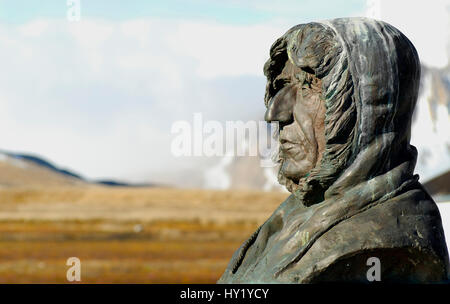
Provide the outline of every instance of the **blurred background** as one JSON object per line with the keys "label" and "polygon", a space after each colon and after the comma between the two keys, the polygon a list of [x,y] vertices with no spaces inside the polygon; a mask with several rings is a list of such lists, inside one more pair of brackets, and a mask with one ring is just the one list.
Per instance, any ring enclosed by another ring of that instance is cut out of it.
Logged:
{"label": "blurred background", "polygon": [[416,45],[422,65],[420,94],[413,121],[411,143],[418,148],[419,156],[416,171],[440,208],[447,236],[450,240],[450,55],[450,0],[410,1],[365,0],[315,1],[194,1],[82,0],[0,1],[0,115],[0,232],[0,283],[66,282],[66,259],[74,256],[81,260],[82,282],[120,283],[124,282],[173,283],[212,283],[218,279],[235,249],[258,227],[289,194],[276,181],[276,169],[261,167],[259,157],[217,156],[175,157],[171,151],[172,125],[178,121],[193,122],[194,113],[201,113],[204,121],[263,121],[265,80],[262,70],[272,43],[295,24],[341,17],[364,16],[387,21],[402,31]]}

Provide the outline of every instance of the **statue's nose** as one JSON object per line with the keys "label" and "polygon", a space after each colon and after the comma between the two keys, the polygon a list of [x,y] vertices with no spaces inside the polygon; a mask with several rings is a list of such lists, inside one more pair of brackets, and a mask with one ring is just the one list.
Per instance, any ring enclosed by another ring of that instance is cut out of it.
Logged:
{"label": "statue's nose", "polygon": [[268,122],[277,121],[282,122],[286,122],[292,120],[293,110],[296,100],[296,89],[294,85],[288,85],[279,91],[269,102],[268,107],[265,114],[265,120]]}

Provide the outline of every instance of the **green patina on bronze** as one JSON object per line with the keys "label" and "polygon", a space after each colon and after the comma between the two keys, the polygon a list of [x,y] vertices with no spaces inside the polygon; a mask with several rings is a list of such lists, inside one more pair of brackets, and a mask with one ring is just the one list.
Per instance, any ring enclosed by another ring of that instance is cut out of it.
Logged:
{"label": "green patina on bronze", "polygon": [[420,63],[414,46],[400,31],[386,23],[364,18],[342,18],[324,22],[296,25],[271,46],[269,61],[265,64],[264,71],[268,79],[265,101],[267,108],[266,121],[280,121],[281,161],[279,180],[292,194],[272,215],[234,254],[219,283],[307,283],[337,281],[367,282],[368,258],[377,257],[381,263],[383,282],[446,282],[449,278],[449,259],[439,211],[434,201],[423,188],[414,172],[417,150],[409,143],[412,113],[417,99],[420,76]]}

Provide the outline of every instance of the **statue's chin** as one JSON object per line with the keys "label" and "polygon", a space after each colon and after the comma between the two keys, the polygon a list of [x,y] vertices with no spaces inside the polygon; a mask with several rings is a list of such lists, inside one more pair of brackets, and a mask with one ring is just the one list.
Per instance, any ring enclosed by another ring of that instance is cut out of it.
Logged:
{"label": "statue's chin", "polygon": [[293,192],[299,188],[299,183],[301,179],[307,176],[307,174],[313,169],[314,165],[306,159],[304,159],[299,162],[293,160],[288,158],[282,158],[280,169],[278,173],[278,179],[279,183],[285,186],[289,192]]}
{"label": "statue's chin", "polygon": [[295,172],[291,171],[289,171],[289,169],[287,165],[287,161],[283,161],[279,171],[278,174],[278,180],[280,184],[285,186],[288,191],[291,192],[295,191],[295,190],[298,185],[298,180],[296,177]]}
{"label": "statue's chin", "polygon": [[298,180],[302,177],[303,177],[311,170],[311,166],[308,164],[301,162],[303,163],[297,163],[288,159],[284,159],[282,162],[280,170],[280,174],[286,177],[287,178],[294,180]]}
{"label": "statue's chin", "polygon": [[285,186],[288,191],[292,193],[299,188],[298,180],[293,180],[281,174],[278,175],[278,180],[281,185]]}

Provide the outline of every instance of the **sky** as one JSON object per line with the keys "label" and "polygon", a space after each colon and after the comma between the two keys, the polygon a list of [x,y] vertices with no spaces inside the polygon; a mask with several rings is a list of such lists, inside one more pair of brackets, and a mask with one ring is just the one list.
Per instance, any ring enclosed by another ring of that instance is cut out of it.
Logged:
{"label": "sky", "polygon": [[176,158],[170,153],[171,125],[178,120],[192,121],[193,113],[200,112],[206,120],[238,120],[261,119],[265,110],[263,100],[265,80],[262,70],[271,44],[292,26],[301,23],[339,17],[374,15],[385,19],[404,32],[416,46],[422,61],[432,67],[444,67],[448,62],[448,1],[411,1],[405,2],[352,0],[328,1],[193,1],[146,1],[80,0],[80,21],[70,22],[67,18],[68,5],[66,1],[57,0],[27,1],[22,0],[6,1],[0,0],[0,65],[4,72],[0,74],[0,128],[2,132],[0,149],[37,154],[89,178],[113,178],[138,182],[167,182],[183,176],[177,176],[182,170],[191,170],[206,160],[197,158]]}

